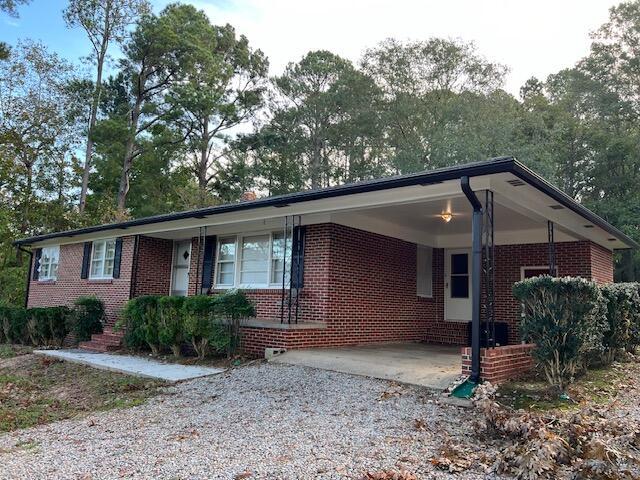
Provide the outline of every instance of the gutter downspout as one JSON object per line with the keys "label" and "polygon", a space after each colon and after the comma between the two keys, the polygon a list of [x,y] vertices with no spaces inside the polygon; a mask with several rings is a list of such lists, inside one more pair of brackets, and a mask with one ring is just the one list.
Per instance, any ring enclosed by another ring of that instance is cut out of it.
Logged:
{"label": "gutter downspout", "polygon": [[25,298],[24,303],[24,307],[27,308],[29,299],[30,287],[31,277],[33,265],[33,251],[26,249],[20,245],[18,245],[18,249],[23,252],[27,253],[29,256],[29,267],[27,271],[26,280]]}
{"label": "gutter downspout", "polygon": [[480,377],[480,312],[481,290],[482,236],[482,219],[483,211],[481,203],[471,188],[468,175],[461,177],[461,188],[473,208],[472,225],[472,335],[472,372],[469,380],[475,383],[479,383]]}

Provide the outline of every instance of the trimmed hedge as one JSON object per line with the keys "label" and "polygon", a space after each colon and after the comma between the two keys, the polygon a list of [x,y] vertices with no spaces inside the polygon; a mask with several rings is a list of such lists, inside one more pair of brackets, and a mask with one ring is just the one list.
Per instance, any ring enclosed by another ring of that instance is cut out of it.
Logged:
{"label": "trimmed hedge", "polygon": [[69,330],[75,335],[77,342],[90,340],[92,334],[102,333],[105,320],[105,311],[103,302],[95,296],[84,296],[77,299],[74,303],[74,308],[70,320]]}
{"label": "trimmed hedge", "polygon": [[607,327],[604,333],[603,344],[605,351],[603,358],[605,363],[610,363],[621,356],[625,351],[634,351],[640,339],[637,333],[640,326],[640,294],[639,283],[618,283],[604,285],[600,287],[603,295],[606,300],[606,311]]}
{"label": "trimmed hedge", "polygon": [[73,310],[65,306],[39,307],[27,309],[19,307],[0,305],[0,343],[8,343],[39,346],[62,346],[66,336],[70,333],[74,333],[77,341],[82,341],[90,338],[91,334],[101,332],[104,315],[104,307],[101,301],[95,297],[81,297],[76,301]]}
{"label": "trimmed hedge", "polygon": [[29,344],[29,336],[27,330],[27,309],[0,305],[0,327],[2,339],[2,342],[6,343],[21,344]]}
{"label": "trimmed hedge", "polygon": [[578,371],[598,359],[605,364],[620,358],[625,351],[633,352],[640,344],[640,283],[623,283],[599,285],[581,278],[540,276],[516,283],[513,288],[514,296],[522,302],[522,319],[520,327],[522,339],[538,345],[532,354],[543,367],[548,381],[562,390],[571,382]]}
{"label": "trimmed hedge", "polygon": [[180,356],[182,344],[189,343],[200,359],[213,351],[220,353],[226,351],[230,356],[239,344],[239,330],[236,326],[240,319],[256,315],[254,306],[242,292],[231,291],[217,296],[200,295],[185,297],[159,296],[145,296],[134,298],[128,302],[116,327],[125,330],[125,345],[132,349],[150,348],[153,354],[170,349],[174,355]]}
{"label": "trimmed hedge", "polygon": [[513,288],[514,296],[522,302],[523,311],[520,327],[522,340],[536,344],[533,356],[541,365],[550,384],[563,391],[581,368],[586,366],[588,358],[596,352],[599,356],[604,349],[603,339],[607,326],[605,308],[606,302],[596,283],[580,278],[555,278],[547,275],[524,280],[515,284]]}

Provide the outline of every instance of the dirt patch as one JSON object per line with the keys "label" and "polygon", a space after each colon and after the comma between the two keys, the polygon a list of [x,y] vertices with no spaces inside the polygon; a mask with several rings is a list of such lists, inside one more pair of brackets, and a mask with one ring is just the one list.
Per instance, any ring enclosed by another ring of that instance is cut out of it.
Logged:
{"label": "dirt patch", "polygon": [[30,354],[22,354],[12,358],[0,360],[0,432],[8,431],[56,421],[95,411],[129,407],[141,404],[147,398],[156,394],[162,382],[110,372]]}

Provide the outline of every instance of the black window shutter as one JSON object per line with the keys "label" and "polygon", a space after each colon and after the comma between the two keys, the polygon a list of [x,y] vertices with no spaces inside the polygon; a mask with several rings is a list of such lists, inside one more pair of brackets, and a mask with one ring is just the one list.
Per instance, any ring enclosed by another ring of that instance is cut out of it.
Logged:
{"label": "black window shutter", "polygon": [[116,279],[120,277],[122,249],[122,238],[117,238],[115,242],[114,262],[113,273],[113,278]]}
{"label": "black window shutter", "polygon": [[206,236],[204,244],[204,252],[202,269],[201,290],[208,290],[212,288],[213,284],[213,275],[215,255],[216,245],[216,236]]}
{"label": "black window shutter", "polygon": [[291,273],[292,276],[291,283],[292,288],[302,288],[304,285],[304,252],[306,227],[304,226],[294,227],[293,234],[292,252]]}
{"label": "black window shutter", "polygon": [[85,242],[84,245],[83,259],[82,263],[81,276],[82,279],[87,279],[89,275],[89,268],[91,257],[92,242]]}
{"label": "black window shutter", "polygon": [[39,248],[34,251],[34,260],[32,278],[34,280],[38,280],[39,278],[39,271],[42,252],[42,248]]}

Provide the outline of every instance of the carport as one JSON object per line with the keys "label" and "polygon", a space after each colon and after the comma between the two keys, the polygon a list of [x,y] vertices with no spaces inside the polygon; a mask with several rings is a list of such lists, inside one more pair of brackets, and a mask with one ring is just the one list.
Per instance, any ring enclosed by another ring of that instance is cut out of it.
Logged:
{"label": "carport", "polygon": [[335,348],[321,348],[290,350],[274,357],[269,361],[277,363],[303,366],[394,381],[421,386],[436,390],[443,390],[461,375],[461,362],[460,347],[419,343],[395,343]]}

